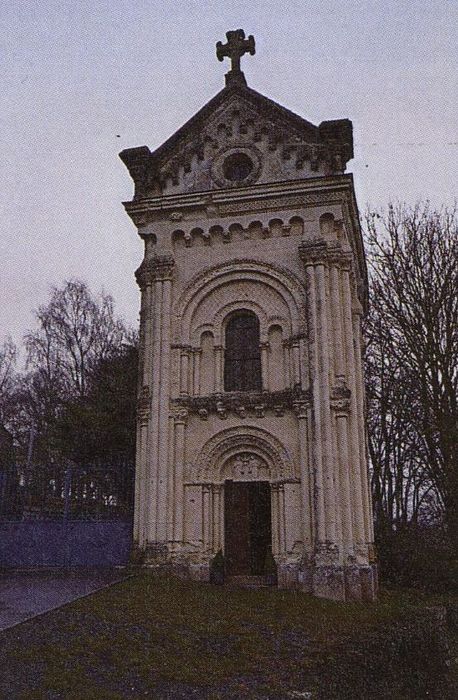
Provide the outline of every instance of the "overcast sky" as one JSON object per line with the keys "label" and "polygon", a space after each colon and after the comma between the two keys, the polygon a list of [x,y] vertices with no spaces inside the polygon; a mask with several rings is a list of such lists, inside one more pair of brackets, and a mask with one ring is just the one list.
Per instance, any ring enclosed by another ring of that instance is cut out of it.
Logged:
{"label": "overcast sky", "polygon": [[139,300],[133,273],[142,258],[142,245],[120,202],[132,198],[131,178],[117,155],[124,148],[145,145],[156,148],[223,87],[227,67],[215,58],[215,41],[225,41],[225,31],[241,27],[256,38],[256,56],[242,59],[248,85],[316,124],[329,119],[350,118],[354,123],[355,158],[348,166],[355,175],[359,205],[384,206],[390,198],[413,201],[423,196],[435,204],[452,203],[456,196],[458,141],[458,0],[285,0],[233,2],[206,0],[17,0],[0,4],[0,71],[2,82],[0,101],[0,211],[2,231],[0,251],[0,343],[8,333],[20,344],[24,332],[34,324],[32,309],[47,301],[50,288],[73,276],[86,280],[94,292],[103,289],[114,295],[118,312],[133,326],[137,323]]}

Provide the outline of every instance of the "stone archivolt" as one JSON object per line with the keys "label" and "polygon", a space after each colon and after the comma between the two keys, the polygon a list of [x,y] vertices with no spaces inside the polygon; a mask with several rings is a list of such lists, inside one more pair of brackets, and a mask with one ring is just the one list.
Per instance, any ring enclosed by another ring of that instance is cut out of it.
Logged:
{"label": "stone archivolt", "polygon": [[186,464],[185,475],[185,482],[190,483],[221,483],[224,479],[237,477],[237,473],[229,475],[227,464],[229,460],[234,465],[238,456],[245,453],[250,453],[266,464],[268,469],[268,481],[275,482],[296,481],[297,477],[294,467],[283,444],[269,432],[252,425],[245,425],[241,428],[231,428],[221,431],[208,440],[201,450],[194,464]]}
{"label": "stone archivolt", "polygon": [[[243,259],[235,259],[229,263],[225,263],[206,269],[193,278],[182,293],[174,306],[174,315],[176,322],[175,343],[190,344],[194,328],[192,322],[200,305],[210,294],[214,294],[216,289],[224,284],[227,289],[229,284],[240,285],[244,280],[249,283],[257,282],[276,293],[284,306],[282,311],[287,310],[292,334],[304,333],[305,325],[305,289],[303,285],[294,274],[275,265],[268,265],[258,261]],[[221,344],[221,334],[215,333],[215,343]],[[229,292],[228,302],[234,301],[233,294]],[[285,314],[274,311],[274,316]],[[244,308],[242,302],[239,308]]]}

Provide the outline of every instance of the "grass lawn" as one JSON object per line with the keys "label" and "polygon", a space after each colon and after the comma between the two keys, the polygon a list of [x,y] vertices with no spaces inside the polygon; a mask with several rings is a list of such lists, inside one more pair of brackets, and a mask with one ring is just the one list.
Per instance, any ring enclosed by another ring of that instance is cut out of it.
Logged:
{"label": "grass lawn", "polygon": [[[431,655],[444,654],[443,643],[434,632],[419,640],[415,636],[419,621],[432,604],[440,604],[443,599],[406,592],[383,592],[377,604],[344,604],[316,599],[301,593],[271,589],[254,590],[234,590],[154,576],[145,572],[120,584],[6,631],[0,637],[0,698],[63,698],[113,700],[120,698],[235,698],[239,697],[268,698],[409,698],[431,680],[431,689],[425,697],[451,697],[432,676],[444,673],[443,659],[437,669]],[[368,696],[363,688],[367,674],[373,674],[373,692]],[[409,665],[417,646],[423,648],[414,669]],[[417,674],[411,683],[405,685],[404,677],[407,672]],[[390,654],[398,659],[399,668],[395,668]],[[385,677],[383,663],[391,666]]]}

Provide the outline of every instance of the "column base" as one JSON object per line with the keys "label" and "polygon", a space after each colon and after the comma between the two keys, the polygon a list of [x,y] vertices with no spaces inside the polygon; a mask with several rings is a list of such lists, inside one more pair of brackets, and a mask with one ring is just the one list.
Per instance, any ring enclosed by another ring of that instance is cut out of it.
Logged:
{"label": "column base", "polygon": [[[356,601],[375,601],[378,593],[378,574],[376,564],[366,565],[353,564],[345,566],[334,564],[313,563],[309,560],[291,561],[277,562],[277,587],[281,589],[298,590],[317,597],[343,602]],[[182,553],[178,556],[171,555],[165,543],[151,543],[142,549],[134,545],[131,556],[131,565],[139,567],[143,567],[175,576],[181,579],[207,583],[211,582],[211,571],[210,560],[197,553]]]}
{"label": "column base", "polygon": [[298,585],[299,589],[314,596],[332,600],[345,602],[356,601],[364,601],[371,602],[377,600],[378,586],[377,565],[358,566],[354,565],[342,567],[337,565],[317,566],[302,566],[298,573]]}

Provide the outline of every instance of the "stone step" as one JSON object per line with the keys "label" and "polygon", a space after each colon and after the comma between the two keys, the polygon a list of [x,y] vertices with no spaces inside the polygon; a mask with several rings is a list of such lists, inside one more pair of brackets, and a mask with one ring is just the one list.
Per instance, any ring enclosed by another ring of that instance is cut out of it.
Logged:
{"label": "stone step", "polygon": [[229,587],[240,588],[250,588],[254,589],[275,586],[276,583],[273,577],[269,575],[238,575],[234,576],[228,576],[225,580],[225,585]]}

